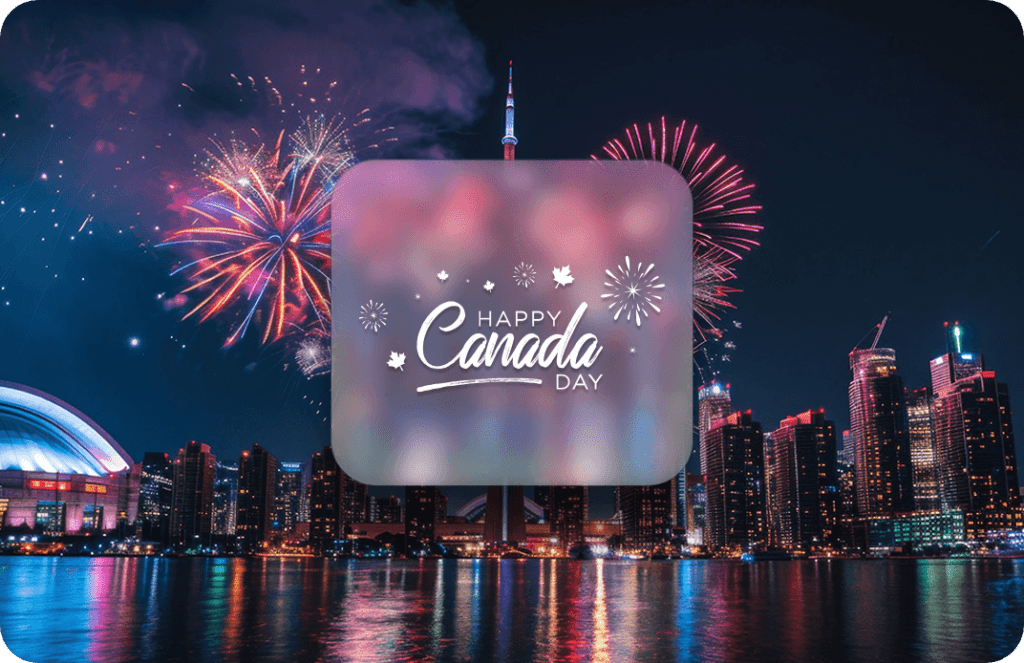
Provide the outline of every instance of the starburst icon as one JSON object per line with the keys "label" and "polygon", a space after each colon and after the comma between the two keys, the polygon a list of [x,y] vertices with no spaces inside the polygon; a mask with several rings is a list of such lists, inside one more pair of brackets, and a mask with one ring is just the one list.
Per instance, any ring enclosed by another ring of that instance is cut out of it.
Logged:
{"label": "starburst icon", "polygon": [[641,317],[648,318],[650,309],[660,314],[661,310],[658,304],[663,298],[656,292],[665,287],[665,283],[659,283],[658,275],[652,275],[653,263],[648,264],[646,269],[640,261],[634,267],[628,256],[624,259],[625,266],[617,265],[617,274],[606,268],[606,273],[611,280],[603,284],[614,291],[600,295],[604,299],[609,299],[609,310],[616,310],[613,319],[617,320],[624,310],[628,321],[634,319],[637,327],[641,326]]}
{"label": "starburst icon", "polygon": [[522,262],[513,269],[513,276],[517,285],[522,287],[527,288],[536,281],[536,271],[532,265]]}
{"label": "starburst icon", "polygon": [[366,304],[361,306],[359,319],[365,330],[371,330],[376,334],[381,327],[385,327],[388,314],[382,303],[371,300]]}

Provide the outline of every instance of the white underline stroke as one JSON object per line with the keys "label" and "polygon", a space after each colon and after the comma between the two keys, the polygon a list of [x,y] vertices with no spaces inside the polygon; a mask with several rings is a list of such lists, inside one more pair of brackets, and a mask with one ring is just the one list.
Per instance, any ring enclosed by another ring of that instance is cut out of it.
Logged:
{"label": "white underline stroke", "polygon": [[543,384],[542,379],[530,378],[486,378],[482,379],[475,379],[455,381],[422,386],[417,388],[417,392],[421,393],[448,388],[454,387],[474,385],[488,383],[515,383],[539,385]]}

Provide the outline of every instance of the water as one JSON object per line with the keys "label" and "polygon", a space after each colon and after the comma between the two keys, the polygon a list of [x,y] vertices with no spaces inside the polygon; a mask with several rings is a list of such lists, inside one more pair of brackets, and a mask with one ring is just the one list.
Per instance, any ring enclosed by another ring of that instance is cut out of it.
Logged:
{"label": "water", "polygon": [[1024,620],[1024,560],[850,560],[741,563],[724,561],[406,560],[70,558],[0,557],[0,632],[12,652],[33,663],[81,661],[355,661],[850,661],[996,661],[1012,650],[1021,637]]}

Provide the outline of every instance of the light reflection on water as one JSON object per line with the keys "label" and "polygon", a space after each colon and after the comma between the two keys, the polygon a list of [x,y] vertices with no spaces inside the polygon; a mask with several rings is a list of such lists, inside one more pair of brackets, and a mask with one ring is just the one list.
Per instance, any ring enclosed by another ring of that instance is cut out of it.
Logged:
{"label": "light reflection on water", "polygon": [[854,560],[742,563],[720,561],[404,560],[68,558],[7,557],[0,562],[0,631],[10,650],[28,661],[225,661],[251,663],[266,661],[675,661],[994,661],[1006,655],[1020,639],[1024,620],[1024,560]]}

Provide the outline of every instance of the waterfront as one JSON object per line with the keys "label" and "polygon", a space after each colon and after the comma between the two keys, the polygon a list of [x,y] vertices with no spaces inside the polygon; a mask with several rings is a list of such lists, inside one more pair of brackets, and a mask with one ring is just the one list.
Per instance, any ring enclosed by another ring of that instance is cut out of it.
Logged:
{"label": "waterfront", "polygon": [[743,563],[727,561],[389,560],[374,561],[258,558],[74,558],[8,557],[0,559],[0,632],[11,651],[29,661],[239,661],[613,661],[994,661],[1008,654],[1020,639],[1024,617],[1024,560],[833,560]]}

